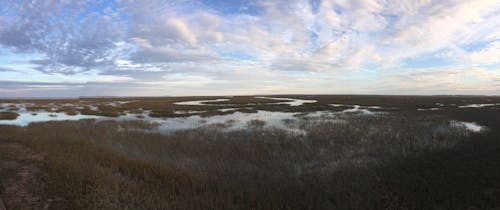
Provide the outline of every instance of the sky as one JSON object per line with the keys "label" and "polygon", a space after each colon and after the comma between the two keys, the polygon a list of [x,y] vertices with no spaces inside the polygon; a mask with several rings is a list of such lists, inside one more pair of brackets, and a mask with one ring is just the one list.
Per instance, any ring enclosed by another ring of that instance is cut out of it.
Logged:
{"label": "sky", "polygon": [[0,0],[0,97],[41,97],[230,95],[277,94],[405,94],[417,95],[462,94],[500,95],[500,0],[231,0]]}

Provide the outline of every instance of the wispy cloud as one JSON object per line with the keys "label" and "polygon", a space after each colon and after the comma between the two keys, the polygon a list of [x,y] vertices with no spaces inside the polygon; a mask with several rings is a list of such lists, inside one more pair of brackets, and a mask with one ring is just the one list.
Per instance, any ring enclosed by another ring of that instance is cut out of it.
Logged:
{"label": "wispy cloud", "polygon": [[[455,0],[433,1],[338,0],[246,1],[176,1],[172,0],[124,1],[113,0],[83,1],[52,0],[46,1],[9,1],[0,10],[0,70],[3,79],[13,82],[20,81],[18,75],[4,69],[22,69],[33,82],[65,82],[69,78],[86,77],[84,87],[98,94],[136,95],[195,94],[312,93],[399,93],[440,94],[461,92],[478,94],[499,92],[497,81],[500,66],[499,48],[500,32],[500,2],[488,0],[469,1]],[[88,94],[92,92],[69,89],[56,93],[65,95]],[[12,54],[36,54],[21,62],[13,58]],[[40,80],[42,75],[55,75],[54,81]],[[109,81],[101,84],[98,75]],[[109,92],[96,91],[97,86]],[[100,85],[90,85],[93,81]],[[22,93],[30,95],[29,90]]]}

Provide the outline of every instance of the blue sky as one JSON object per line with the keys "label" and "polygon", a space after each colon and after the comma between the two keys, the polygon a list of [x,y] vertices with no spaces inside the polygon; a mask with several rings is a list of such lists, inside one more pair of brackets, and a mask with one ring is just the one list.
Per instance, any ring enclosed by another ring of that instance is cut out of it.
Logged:
{"label": "blue sky", "polygon": [[0,97],[48,97],[204,95],[277,94],[481,94],[500,95],[500,5],[497,0],[428,0],[424,1],[404,0],[399,1],[375,0],[234,0],[221,1],[153,0],[78,1],[64,0],[25,1],[3,0],[0,7]]}

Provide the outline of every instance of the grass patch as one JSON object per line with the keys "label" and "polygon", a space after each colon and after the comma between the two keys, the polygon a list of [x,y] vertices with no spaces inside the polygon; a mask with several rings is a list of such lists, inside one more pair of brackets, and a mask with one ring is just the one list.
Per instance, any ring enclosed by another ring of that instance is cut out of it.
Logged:
{"label": "grass patch", "polygon": [[0,112],[0,120],[13,120],[18,119],[16,118],[20,115],[18,113],[14,112]]}
{"label": "grass patch", "polygon": [[[500,154],[500,144],[498,140],[500,128],[499,110],[491,108],[471,109],[445,109],[430,113],[417,112],[416,108],[434,107],[436,103],[456,104],[493,103],[500,101],[499,97],[389,96],[275,96],[305,99],[316,99],[318,103],[294,107],[286,105],[269,105],[264,100],[248,109],[242,109],[251,97],[234,99],[242,106],[177,106],[172,103],[179,101],[215,99],[220,97],[140,98],[101,99],[87,98],[75,100],[79,103],[98,105],[98,111],[86,109],[84,114],[111,113],[115,116],[131,110],[151,110],[158,116],[177,116],[171,110],[208,111],[201,116],[219,115],[219,108],[236,108],[250,112],[259,110],[294,112],[326,110],[338,111],[355,104],[370,106],[399,107],[389,114],[373,115],[343,114],[333,120],[326,117],[312,117],[302,120],[287,120],[285,124],[289,129],[304,129],[305,133],[296,134],[280,129],[266,126],[265,121],[255,120],[248,123],[250,129],[230,131],[223,129],[234,122],[225,122],[218,125],[179,131],[166,135],[150,132],[159,125],[136,121],[117,122],[88,120],[59,122],[33,123],[26,127],[0,126],[0,138],[20,142],[44,154],[44,197],[65,198],[53,204],[52,209],[469,209],[493,209],[500,206]],[[475,134],[449,124],[450,119],[478,123],[488,127],[488,132]],[[134,102],[114,106],[104,105],[117,100]],[[337,109],[328,104],[348,104]]]}
{"label": "grass patch", "polygon": [[[307,135],[291,135],[286,131],[274,128],[262,128],[262,121],[250,121],[252,129],[228,132],[212,127],[180,131],[170,135],[141,132],[136,129],[148,129],[157,126],[138,121],[123,122],[86,120],[71,122],[52,122],[31,124],[24,129],[0,128],[2,133],[9,133],[8,138],[19,140],[46,155],[44,167],[47,172],[45,194],[49,197],[64,197],[62,201],[54,204],[56,208],[89,209],[333,209],[380,209],[395,203],[400,207],[414,208],[420,206],[408,200],[394,200],[397,196],[409,198],[405,188],[397,190],[398,184],[384,178],[408,175],[404,172],[392,168],[404,160],[417,160],[453,149],[471,135],[466,132],[448,127],[447,120],[439,117],[429,118],[411,118],[404,116],[384,116],[362,117],[358,115],[346,115],[341,118],[351,123],[336,123],[320,118],[290,123],[308,131]],[[430,198],[423,194],[417,194],[416,199],[424,200]],[[413,177],[420,178],[430,171],[426,171]],[[433,129],[440,126],[445,129]],[[427,205],[436,205],[438,201]]]}

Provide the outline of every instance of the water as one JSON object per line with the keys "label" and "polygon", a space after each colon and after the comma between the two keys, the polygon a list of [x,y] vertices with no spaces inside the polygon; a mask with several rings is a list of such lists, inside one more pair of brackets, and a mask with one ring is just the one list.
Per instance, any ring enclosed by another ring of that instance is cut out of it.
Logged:
{"label": "water", "polygon": [[[285,100],[284,102],[268,103],[271,104],[286,104],[292,106],[300,106],[306,103],[315,103],[318,101],[316,100],[305,100],[301,99],[285,98],[262,97],[254,97],[257,98],[266,99],[277,100],[281,100],[279,101]],[[213,102],[220,102],[229,101],[229,99],[216,99],[212,100],[198,100],[190,101],[176,102],[173,104],[180,105],[215,105],[213,104],[208,104],[206,103]],[[253,104],[246,104],[249,105],[256,105],[252,103]],[[227,105],[229,104],[224,104]]]}
{"label": "water", "polygon": [[[193,129],[203,127],[222,125],[228,131],[249,128],[248,124],[253,120],[260,120],[265,122],[264,127],[273,127],[295,132],[304,132],[285,124],[285,120],[293,120],[298,119],[298,113],[277,112],[263,111],[259,111],[255,113],[248,113],[236,112],[231,114],[202,117],[198,115],[194,115],[186,117],[156,118],[145,116],[143,120],[150,122],[158,123],[157,131],[161,133],[170,133],[178,130]],[[116,118],[116,120],[132,120],[138,118],[133,114],[128,114],[128,115]]]}
{"label": "water", "polygon": [[286,102],[282,102],[272,103],[273,104],[286,104],[292,106],[300,106],[306,103],[315,103],[318,101],[316,100],[305,100],[301,99],[285,98],[266,97],[254,97],[257,98],[265,99],[278,100],[286,100]]}
{"label": "water", "polygon": [[178,115],[187,114],[197,114],[204,113],[207,111],[203,111],[187,110],[177,110],[172,113],[176,114],[180,114]]}
{"label": "water", "polygon": [[30,123],[38,122],[57,121],[73,120],[92,119],[97,119],[104,118],[100,116],[88,115],[80,115],[82,114],[74,115],[68,115],[65,113],[43,112],[37,112],[33,113],[25,112],[21,112],[18,117],[14,120],[0,120],[0,125],[9,125],[26,126]]}
{"label": "water", "polygon": [[[330,106],[335,107],[348,107],[352,106],[354,108],[347,109],[342,111],[342,113],[358,113],[370,115],[374,114],[381,113],[380,111],[376,112],[369,110],[372,109],[379,110],[384,109],[388,109],[380,106],[370,106],[356,105],[338,104],[329,104]],[[389,108],[392,109],[394,108]]]}
{"label": "water", "polygon": [[435,111],[440,110],[440,108],[418,108],[417,111]]}
{"label": "water", "polygon": [[[286,130],[298,134],[303,134],[306,132],[286,123],[303,117],[314,116],[314,114],[299,115],[300,113],[281,112],[259,111],[255,113],[248,113],[236,112],[231,114],[202,117],[198,115],[194,115],[186,117],[179,117],[157,118],[150,117],[148,110],[143,114],[135,114],[129,113],[125,115],[117,117],[109,117],[90,115],[69,115],[65,113],[58,113],[41,111],[39,112],[23,112],[14,120],[0,120],[0,124],[7,125],[27,126],[31,123],[54,121],[66,121],[64,120],[74,121],[86,119],[107,120],[125,121],[130,120],[141,120],[159,124],[155,131],[167,134],[178,130],[189,129],[212,126],[221,126],[228,131],[249,128],[249,123],[254,120],[264,121],[263,127],[272,127]],[[140,116],[144,117],[141,119],[137,118]]]}
{"label": "water", "polygon": [[457,121],[453,121],[451,122],[452,126],[464,127],[466,129],[471,132],[475,132],[475,133],[484,131],[485,129],[485,127],[478,124],[474,122],[469,122]]}
{"label": "water", "polygon": [[457,107],[460,108],[480,108],[494,106],[500,105],[500,103],[496,103],[498,104],[471,104]]}
{"label": "water", "polygon": [[222,112],[226,112],[235,111],[239,109],[240,108],[221,108],[223,109],[218,109],[218,111]]}
{"label": "water", "polygon": [[[13,105],[17,108],[19,116],[13,120],[0,120],[0,125],[9,125],[26,126],[31,123],[53,121],[63,121],[67,120],[74,121],[85,119],[108,120],[124,121],[131,120],[142,120],[159,124],[155,131],[162,133],[170,133],[174,131],[185,129],[193,129],[202,127],[215,126],[221,127],[227,130],[248,129],[253,120],[264,121],[263,127],[273,127],[286,130],[295,133],[302,134],[306,133],[293,123],[299,120],[315,118],[325,120],[331,120],[339,123],[338,114],[351,114],[349,113],[371,115],[381,113],[372,111],[369,109],[384,109],[383,107],[377,106],[346,105],[340,104],[330,104],[335,107],[344,106],[351,106],[353,107],[339,112],[325,111],[306,113],[276,112],[259,110],[255,113],[250,113],[236,112],[225,115],[219,115],[204,117],[197,115],[182,117],[154,118],[149,116],[150,111],[146,110],[143,114],[136,114],[128,113],[125,115],[117,117],[110,117],[76,114],[78,115],[69,115],[65,113],[58,113],[46,111],[42,111],[30,112],[26,110],[26,104],[1,104],[3,109]],[[471,132],[482,132],[486,128],[473,122],[450,121],[452,126],[459,126]],[[206,105],[205,102],[214,102],[227,101],[230,99],[217,99],[213,100],[206,100],[179,102],[179,104],[186,105]],[[313,102],[306,100],[290,99],[294,101],[285,102],[291,106],[300,105]],[[206,111],[180,110],[175,112],[178,114],[198,114]],[[218,110],[222,112],[236,111],[236,108],[224,108]],[[97,108],[95,105],[90,108]]]}
{"label": "water", "polygon": [[173,104],[180,105],[198,105],[196,106],[203,105],[214,105],[212,104],[207,104],[205,103],[214,102],[220,102],[229,101],[229,99],[215,99],[213,100],[198,100],[190,101],[176,102]]}
{"label": "water", "polygon": [[375,114],[375,113],[365,108],[361,108],[363,107],[359,105],[353,105],[355,106],[351,109],[347,109],[341,112],[346,113],[359,113],[371,115],[371,114]]}

